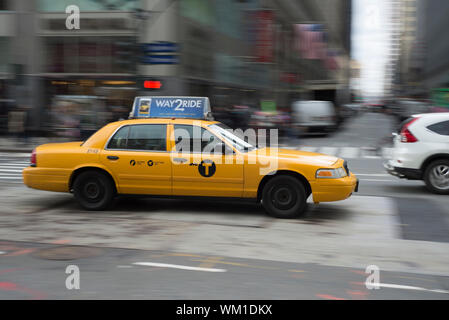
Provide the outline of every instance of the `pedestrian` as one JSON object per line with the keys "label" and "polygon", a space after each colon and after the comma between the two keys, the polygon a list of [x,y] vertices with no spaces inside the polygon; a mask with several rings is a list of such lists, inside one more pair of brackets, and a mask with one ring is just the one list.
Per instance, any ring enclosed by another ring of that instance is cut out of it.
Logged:
{"label": "pedestrian", "polygon": [[11,136],[16,138],[17,142],[19,142],[21,138],[24,134],[25,128],[26,114],[22,107],[18,107],[8,112],[8,129],[9,133]]}

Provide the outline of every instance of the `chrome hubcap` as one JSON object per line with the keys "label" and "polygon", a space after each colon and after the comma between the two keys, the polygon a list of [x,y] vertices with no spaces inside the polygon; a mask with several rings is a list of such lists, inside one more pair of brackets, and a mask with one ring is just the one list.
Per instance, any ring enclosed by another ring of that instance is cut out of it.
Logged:
{"label": "chrome hubcap", "polygon": [[432,168],[432,169],[429,177],[430,181],[435,188],[442,190],[448,190],[449,188],[449,166],[445,165],[438,165]]}

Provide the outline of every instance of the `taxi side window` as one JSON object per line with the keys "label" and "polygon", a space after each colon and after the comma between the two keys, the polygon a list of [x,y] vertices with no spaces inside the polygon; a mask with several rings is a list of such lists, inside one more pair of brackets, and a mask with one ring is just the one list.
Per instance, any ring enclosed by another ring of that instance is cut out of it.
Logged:
{"label": "taxi side window", "polygon": [[126,149],[127,147],[127,142],[129,131],[129,126],[125,126],[118,130],[110,141],[107,147],[109,149]]}
{"label": "taxi side window", "polygon": [[152,124],[147,125],[138,125],[126,126],[117,131],[116,133],[110,141],[107,147],[109,149],[126,149],[137,150],[160,151],[166,151],[166,125]]}
{"label": "taxi side window", "polygon": [[129,132],[127,149],[139,150],[160,151],[166,151],[166,124],[150,124],[148,125],[136,125],[130,126],[130,132]]}
{"label": "taxi side window", "polygon": [[213,146],[217,143],[222,142],[218,138],[207,130],[203,128],[198,126],[186,125],[174,125],[174,131],[176,147],[176,152],[193,152],[197,153],[204,152],[213,152]]}

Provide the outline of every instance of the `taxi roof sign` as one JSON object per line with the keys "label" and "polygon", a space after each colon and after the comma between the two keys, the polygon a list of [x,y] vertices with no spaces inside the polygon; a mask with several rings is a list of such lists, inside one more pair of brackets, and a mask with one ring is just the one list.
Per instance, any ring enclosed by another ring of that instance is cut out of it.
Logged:
{"label": "taxi roof sign", "polygon": [[161,96],[141,96],[135,98],[130,116],[131,119],[154,118],[182,118],[197,119],[212,120],[211,112],[209,100],[207,97],[203,97]]}

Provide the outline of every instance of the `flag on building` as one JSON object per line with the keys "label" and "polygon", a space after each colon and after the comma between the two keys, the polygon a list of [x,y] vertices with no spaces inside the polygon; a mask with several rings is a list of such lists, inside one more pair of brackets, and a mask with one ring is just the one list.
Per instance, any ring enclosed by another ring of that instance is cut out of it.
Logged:
{"label": "flag on building", "polygon": [[328,70],[336,70],[339,68],[338,57],[338,53],[336,50],[332,50],[332,49],[327,51],[327,56],[325,60],[325,65]]}
{"label": "flag on building", "polygon": [[327,36],[323,28],[323,24],[295,24],[294,27],[296,37],[295,46],[299,52],[302,59],[319,59],[324,60],[327,56],[326,52],[327,44]]}

